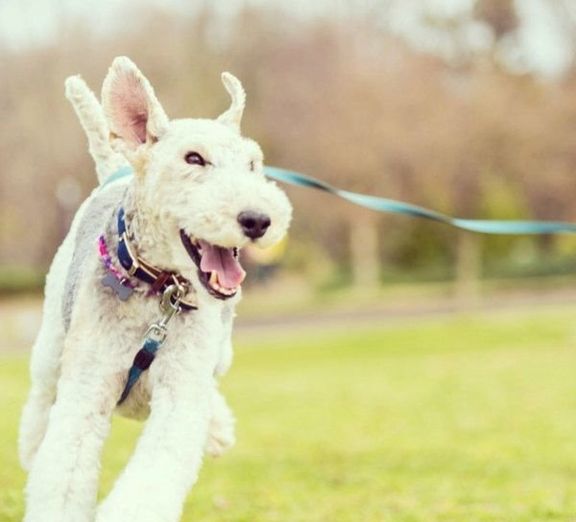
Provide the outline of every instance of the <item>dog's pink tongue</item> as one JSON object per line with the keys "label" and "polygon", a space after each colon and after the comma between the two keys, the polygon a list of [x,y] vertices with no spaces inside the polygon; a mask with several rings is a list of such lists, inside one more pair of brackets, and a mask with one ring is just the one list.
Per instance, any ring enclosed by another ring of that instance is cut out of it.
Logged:
{"label": "dog's pink tongue", "polygon": [[217,272],[218,276],[219,282],[223,287],[231,289],[235,288],[240,285],[246,276],[245,272],[235,256],[232,248],[225,248],[213,245],[201,239],[200,243],[202,250],[202,256],[200,265],[200,269],[204,272]]}

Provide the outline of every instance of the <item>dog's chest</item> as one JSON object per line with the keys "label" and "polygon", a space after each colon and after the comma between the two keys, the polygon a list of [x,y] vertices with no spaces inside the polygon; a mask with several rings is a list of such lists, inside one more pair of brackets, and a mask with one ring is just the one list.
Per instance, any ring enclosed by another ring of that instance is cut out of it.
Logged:
{"label": "dog's chest", "polygon": [[[211,310],[196,310],[181,314],[169,323],[166,341],[158,350],[150,368],[142,373],[137,382],[131,390],[127,399],[116,411],[122,416],[142,420],[147,418],[150,412],[150,404],[154,391],[155,383],[162,379],[164,385],[171,380],[177,372],[180,380],[174,386],[186,386],[186,382],[182,383],[182,375],[188,373],[188,379],[194,379],[196,368],[209,366],[215,369],[221,358],[224,341],[222,315]],[[123,383],[127,378],[128,370],[136,354],[143,344],[144,334],[151,322],[145,321],[140,329],[141,335],[131,335],[128,341],[130,348],[125,358],[125,372],[121,375]],[[148,316],[153,315],[148,307],[146,311]]]}

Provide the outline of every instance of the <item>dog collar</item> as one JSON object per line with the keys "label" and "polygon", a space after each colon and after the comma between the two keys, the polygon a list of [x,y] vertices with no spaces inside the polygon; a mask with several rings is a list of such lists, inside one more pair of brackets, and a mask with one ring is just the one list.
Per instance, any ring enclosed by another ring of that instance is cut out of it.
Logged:
{"label": "dog collar", "polygon": [[[125,212],[121,207],[118,212],[117,221],[118,234],[119,238],[117,251],[117,255],[120,263],[130,276],[138,279],[150,285],[151,286],[150,293],[155,295],[162,294],[172,285],[188,290],[192,287],[189,281],[178,273],[163,270],[158,268],[145,261],[136,254],[131,244],[127,226],[126,227]],[[196,310],[198,306],[181,298],[179,303],[183,311]]]}

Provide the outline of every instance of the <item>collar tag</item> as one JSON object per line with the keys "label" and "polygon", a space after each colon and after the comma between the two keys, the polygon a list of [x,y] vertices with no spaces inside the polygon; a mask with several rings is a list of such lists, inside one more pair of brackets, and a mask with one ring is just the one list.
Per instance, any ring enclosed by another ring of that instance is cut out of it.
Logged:
{"label": "collar tag", "polygon": [[102,278],[101,282],[104,287],[108,287],[112,289],[116,294],[121,301],[127,301],[131,297],[134,292],[134,289],[124,284],[125,283],[124,279],[118,279],[113,273],[109,272]]}

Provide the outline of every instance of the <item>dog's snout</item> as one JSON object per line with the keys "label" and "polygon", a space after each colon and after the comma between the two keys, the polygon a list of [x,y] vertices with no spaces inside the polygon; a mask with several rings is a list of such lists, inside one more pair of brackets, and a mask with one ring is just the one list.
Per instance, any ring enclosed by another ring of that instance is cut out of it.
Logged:
{"label": "dog's snout", "polygon": [[265,214],[249,210],[250,211],[243,211],[238,215],[237,220],[241,227],[245,235],[251,239],[257,239],[263,236],[266,232],[271,223],[270,217]]}

